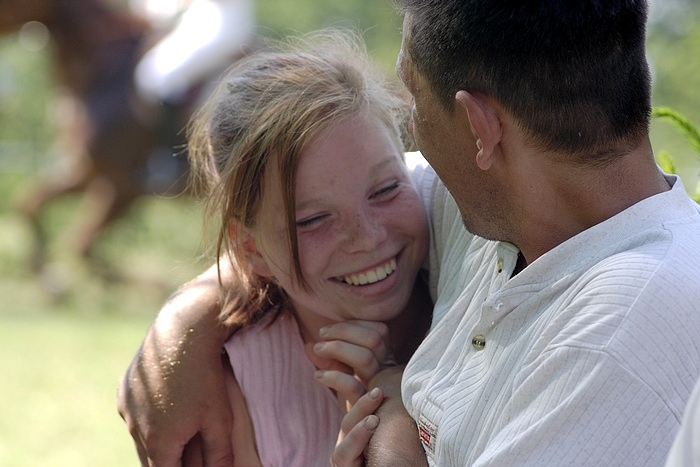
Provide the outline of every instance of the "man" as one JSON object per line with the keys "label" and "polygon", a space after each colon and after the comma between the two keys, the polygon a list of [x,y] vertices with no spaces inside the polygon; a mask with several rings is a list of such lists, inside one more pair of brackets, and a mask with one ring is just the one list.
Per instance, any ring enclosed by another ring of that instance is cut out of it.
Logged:
{"label": "man", "polygon": [[[700,211],[686,194],[678,177],[664,176],[655,164],[649,139],[650,81],[644,47],[647,4],[638,0],[564,2],[552,1],[454,0],[398,0],[404,14],[404,38],[397,71],[414,98],[412,128],[416,142],[443,183],[426,179],[431,199],[434,242],[431,271],[438,290],[431,332],[406,367],[401,383],[402,400],[416,425],[429,465],[561,465],[566,464],[663,465],[694,382],[700,375]],[[383,456],[385,427],[393,425],[392,403],[376,416],[362,418],[382,400],[372,391],[346,416],[345,428],[355,426],[336,451],[334,461],[340,465],[361,465],[364,444],[376,426],[373,451]],[[397,371],[382,389],[390,397]]]}
{"label": "man", "polygon": [[[402,374],[402,401],[417,424],[430,465],[464,465],[663,464],[695,376],[700,370],[700,252],[698,207],[688,200],[677,179],[663,176],[655,166],[648,134],[650,83],[644,48],[646,2],[520,2],[403,0],[404,38],[397,71],[414,98],[413,131],[417,144],[456,201],[456,207],[437,188],[432,207],[440,276],[433,328]],[[457,215],[477,237],[459,233],[451,222]],[[661,351],[652,343],[660,338],[674,343]],[[340,465],[350,454],[340,446],[335,459]],[[460,259],[449,258],[456,251],[469,255]]]}

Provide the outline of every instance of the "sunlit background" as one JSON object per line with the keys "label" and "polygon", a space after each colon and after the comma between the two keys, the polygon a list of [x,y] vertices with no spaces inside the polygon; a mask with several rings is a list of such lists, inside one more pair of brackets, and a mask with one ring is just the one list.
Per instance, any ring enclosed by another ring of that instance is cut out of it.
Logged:
{"label": "sunlit background", "polygon": [[[40,221],[48,234],[47,262],[38,276],[30,266],[32,251],[31,230],[14,208],[45,175],[70,172],[63,153],[70,147],[57,140],[58,130],[69,110],[57,85],[54,40],[44,25],[35,22],[0,37],[0,343],[0,466],[113,466],[138,465],[131,440],[114,406],[117,382],[135,352],[148,325],[165,298],[178,285],[202,269],[206,263],[200,243],[201,214],[196,201],[189,196],[150,196],[139,200],[126,214],[106,231],[95,248],[96,263],[88,266],[73,255],[76,233],[84,219],[85,201],[81,195],[68,195],[47,207]],[[370,52],[391,77],[394,64],[400,41],[400,20],[388,0],[258,0],[253,3],[257,35],[275,37],[331,26],[349,26],[362,30]],[[700,122],[700,28],[696,25],[700,7],[697,0],[657,0],[652,3],[648,48],[654,76],[654,105],[672,107],[696,124]],[[695,192],[700,172],[698,155],[673,125],[654,120],[651,132],[655,150],[669,152],[688,190]],[[165,33],[188,0],[109,0],[113,8],[148,16],[154,27]],[[0,18],[6,17],[5,5],[24,2],[2,0]]]}

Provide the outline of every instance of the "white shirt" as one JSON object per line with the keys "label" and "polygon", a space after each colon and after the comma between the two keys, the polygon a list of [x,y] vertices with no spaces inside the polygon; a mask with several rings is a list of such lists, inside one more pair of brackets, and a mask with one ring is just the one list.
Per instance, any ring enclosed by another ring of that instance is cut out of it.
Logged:
{"label": "white shirt", "polygon": [[668,458],[666,463],[666,467],[700,467],[700,379],[696,385],[687,404],[680,430],[677,434]]}
{"label": "white shirt", "polygon": [[[555,247],[510,280],[519,252],[513,245],[474,237],[463,228],[457,206],[432,171],[427,170],[419,182],[421,193],[430,193],[433,242],[431,249],[431,284],[438,289],[432,330],[409,362],[401,386],[405,406],[417,422],[430,465],[541,465],[663,465],[694,383],[700,374],[700,214],[698,206],[688,198],[679,179],[669,176],[670,191],[649,198]],[[478,350],[479,341],[486,341],[483,350]]]}

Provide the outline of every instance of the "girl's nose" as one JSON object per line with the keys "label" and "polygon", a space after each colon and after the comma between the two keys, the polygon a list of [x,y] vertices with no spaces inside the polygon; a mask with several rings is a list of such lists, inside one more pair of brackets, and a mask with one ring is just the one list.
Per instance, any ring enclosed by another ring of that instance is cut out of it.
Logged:
{"label": "girl's nose", "polygon": [[345,244],[347,252],[370,251],[375,250],[386,238],[387,234],[386,229],[381,220],[365,212],[357,212],[348,224],[346,232],[347,235]]}

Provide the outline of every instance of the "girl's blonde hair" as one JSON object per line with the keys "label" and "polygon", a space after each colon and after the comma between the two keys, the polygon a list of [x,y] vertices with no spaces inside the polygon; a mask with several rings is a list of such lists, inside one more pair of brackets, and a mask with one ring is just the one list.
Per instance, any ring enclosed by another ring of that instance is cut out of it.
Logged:
{"label": "girl's blonde hair", "polygon": [[220,260],[227,257],[233,269],[234,283],[228,286],[221,318],[230,326],[243,326],[254,320],[275,305],[289,306],[284,292],[272,280],[252,274],[242,247],[230,233],[230,226],[253,227],[258,215],[264,184],[273,182],[264,178],[268,162],[275,161],[278,165],[289,249],[293,260],[294,276],[305,287],[297,246],[295,214],[295,176],[300,156],[315,135],[346,118],[362,114],[374,116],[389,129],[400,152],[404,150],[401,127],[405,124],[406,104],[394,87],[370,61],[361,38],[354,32],[326,30],[295,39],[288,39],[242,59],[231,68],[204,105],[195,115],[188,129],[189,151],[195,185],[204,188],[206,195],[206,225],[217,216],[219,227],[214,251],[220,267]]}

